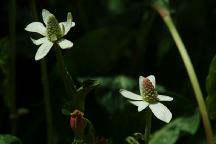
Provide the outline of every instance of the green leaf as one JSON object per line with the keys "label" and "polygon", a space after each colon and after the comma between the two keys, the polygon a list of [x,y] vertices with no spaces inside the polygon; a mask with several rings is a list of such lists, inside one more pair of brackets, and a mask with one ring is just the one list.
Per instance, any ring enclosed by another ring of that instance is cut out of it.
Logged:
{"label": "green leaf", "polygon": [[209,115],[211,119],[215,119],[216,117],[216,110],[215,112],[216,107],[215,102],[216,104],[216,57],[215,55],[210,65],[209,72],[209,73],[206,80],[206,88],[208,95],[206,101],[207,108]]}
{"label": "green leaf", "polygon": [[150,142],[150,144],[175,144],[178,139],[180,132],[178,129],[166,128],[164,129],[163,129],[157,132],[153,137]]}
{"label": "green leaf", "polygon": [[[178,118],[173,121],[160,130],[154,133],[151,139],[150,144],[175,144],[180,136],[182,135],[180,134],[195,134],[199,126],[200,121],[200,117],[198,112],[197,111],[191,116]],[[183,132],[185,133],[180,133]]]}
{"label": "green leaf", "polygon": [[4,135],[0,135],[0,144],[22,144],[22,143],[17,137],[10,135],[6,134]]}

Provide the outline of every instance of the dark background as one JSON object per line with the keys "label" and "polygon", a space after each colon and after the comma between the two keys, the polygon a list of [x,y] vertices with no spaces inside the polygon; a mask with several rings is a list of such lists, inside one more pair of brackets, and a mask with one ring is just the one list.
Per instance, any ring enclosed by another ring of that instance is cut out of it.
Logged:
{"label": "dark background", "polygon": [[[156,77],[159,91],[174,97],[174,103],[166,103],[173,114],[173,119],[193,113],[197,106],[193,91],[183,63],[175,45],[166,27],[161,18],[150,6],[149,1],[141,0],[93,0],[89,1],[85,0],[36,0],[38,16],[42,22],[41,11],[45,8],[54,14],[59,21],[66,21],[67,12],[72,12],[73,20],[77,25],[70,30],[66,38],[74,42],[74,46],[69,50],[63,51],[65,62],[73,78],[78,82],[82,78],[92,78],[100,81],[101,85],[87,96],[86,101],[85,115],[94,125],[97,137],[104,137],[115,143],[123,143],[123,140],[134,132],[143,132],[144,128],[144,122],[136,111],[136,107],[130,105],[122,98],[118,92],[119,88],[126,88],[131,91],[138,93],[138,78],[140,75],[147,76],[153,73]],[[37,48],[30,40],[30,34],[23,29],[33,21],[29,0],[17,0],[16,9],[16,86],[17,108],[24,108],[28,110],[28,113],[20,117],[17,136],[25,143],[45,143],[46,139],[46,129],[42,86],[41,84],[40,63],[34,59]],[[206,78],[209,70],[209,65],[215,53],[216,27],[216,2],[213,0],[171,0],[170,4],[173,19],[185,44],[197,74],[202,89],[206,98],[207,95],[205,85]],[[73,134],[69,124],[69,117],[61,114],[61,107],[64,102],[65,93],[63,84],[59,77],[59,75],[56,65],[55,53],[52,49],[46,57],[50,82],[54,122],[55,135],[56,143],[70,143],[73,139]],[[9,114],[9,109],[5,100],[6,91],[3,83],[8,79],[1,66],[0,79],[0,134],[10,133]],[[1,17],[1,32],[0,30],[1,41],[0,48],[8,44],[9,16],[10,5],[8,1],[1,1],[0,9]],[[204,131],[201,123],[199,129],[194,136],[187,137],[182,137],[177,141],[180,143],[188,143],[196,137],[200,136],[204,140]],[[165,124],[154,118],[153,121],[153,132]]]}

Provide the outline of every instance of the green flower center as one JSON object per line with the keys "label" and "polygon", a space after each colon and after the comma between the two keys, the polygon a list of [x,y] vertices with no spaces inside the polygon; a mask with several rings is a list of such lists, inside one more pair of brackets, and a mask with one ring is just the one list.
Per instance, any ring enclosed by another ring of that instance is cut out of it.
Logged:
{"label": "green flower center", "polygon": [[152,104],[158,102],[158,97],[157,99],[158,94],[154,87],[149,79],[145,78],[143,81],[143,91],[142,89],[143,93],[142,94],[144,101],[148,102]]}
{"label": "green flower center", "polygon": [[51,15],[48,20],[46,28],[47,33],[48,37],[48,39],[52,42],[54,42],[60,39],[63,35],[61,29],[57,20],[54,15]]}

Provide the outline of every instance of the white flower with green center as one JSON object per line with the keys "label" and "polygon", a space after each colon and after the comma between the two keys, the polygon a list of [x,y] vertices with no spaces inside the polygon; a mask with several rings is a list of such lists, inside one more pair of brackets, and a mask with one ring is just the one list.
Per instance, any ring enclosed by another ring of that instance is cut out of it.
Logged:
{"label": "white flower with green center", "polygon": [[129,91],[122,89],[120,91],[121,94],[125,97],[129,99],[128,101],[139,108],[138,109],[139,112],[143,110],[147,107],[149,107],[155,116],[159,119],[167,123],[169,123],[172,118],[172,114],[166,106],[159,102],[162,101],[171,101],[174,99],[171,97],[163,95],[159,95],[155,89],[155,77],[152,75],[151,75],[147,77],[146,78],[142,76],[139,77],[139,81],[140,95],[135,94]]}
{"label": "white flower with green center", "polygon": [[69,12],[67,16],[67,21],[58,23],[58,22],[54,15],[49,12],[48,10],[44,9],[42,11],[42,17],[46,27],[40,22],[33,22],[26,26],[25,30],[31,32],[35,32],[40,34],[45,37],[43,37],[41,38],[36,40],[31,38],[31,39],[35,45],[40,45],[39,49],[37,51],[35,56],[35,60],[39,60],[45,57],[55,43],[56,43],[63,49],[71,48],[73,45],[74,44],[70,41],[63,38],[69,31],[69,30],[76,25],[74,24],[76,23],[72,22],[72,14]]}

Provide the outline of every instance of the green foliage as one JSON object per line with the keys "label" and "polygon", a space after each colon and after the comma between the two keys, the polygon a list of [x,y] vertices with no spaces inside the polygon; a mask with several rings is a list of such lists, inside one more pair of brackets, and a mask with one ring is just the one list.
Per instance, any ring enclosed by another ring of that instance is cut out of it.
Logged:
{"label": "green foliage", "polygon": [[81,139],[73,139],[75,140],[71,143],[74,144],[87,144]]}
{"label": "green foliage", "polygon": [[86,118],[85,119],[86,125],[84,129],[84,134],[80,135],[76,135],[75,133],[74,140],[72,143],[73,144],[95,144],[95,131],[93,126],[91,122]]}
{"label": "green foliage", "polygon": [[0,135],[0,144],[22,144],[22,143],[17,137],[10,135],[6,135],[8,134],[4,135]]}
{"label": "green foliage", "polygon": [[170,1],[168,0],[152,0],[152,4],[155,6],[162,8],[166,8],[164,9],[170,8],[170,4],[169,6]]}
{"label": "green foliage", "polygon": [[133,31],[126,28],[118,27],[104,27],[91,32],[86,35],[77,41],[75,43],[71,53],[69,53],[66,57],[66,64],[69,68],[69,71],[73,73],[74,74],[79,74],[78,72],[80,71],[85,74],[95,73],[96,74],[100,72],[101,73],[102,73],[109,70],[111,65],[115,65],[116,60],[119,60],[119,55],[123,55],[126,50],[129,46],[130,41],[133,37],[134,33]]}
{"label": "green foliage", "polygon": [[[103,87],[105,87],[109,88],[113,90],[122,89],[120,88],[125,89],[131,89],[137,84],[139,83],[135,80],[129,77],[121,75],[113,77],[102,77],[97,78],[99,82],[100,82]],[[138,81],[138,76],[137,79]]]}
{"label": "green foliage", "polygon": [[105,89],[103,96],[98,95],[97,98],[97,100],[103,107],[108,113],[112,113],[112,114],[120,110],[124,110],[125,106],[125,102],[124,104],[121,100],[123,98],[119,96],[119,89],[134,89],[135,86],[138,85],[138,82],[135,80],[131,78],[126,76],[120,75],[121,76],[111,77],[99,77],[98,80],[101,84],[101,87]]}
{"label": "green foliage", "polygon": [[85,140],[87,144],[95,144],[95,131],[94,127],[91,122],[87,119],[86,118],[87,122],[87,125],[85,129]]}
{"label": "green foliage", "polygon": [[108,0],[108,7],[111,12],[116,13],[121,13],[124,6],[123,5],[123,0]]}
{"label": "green foliage", "polygon": [[195,134],[199,126],[200,122],[200,117],[198,112],[197,111],[191,116],[185,117],[181,117],[174,120],[163,128],[157,131],[152,135],[151,139],[150,144],[175,144],[179,138],[182,134],[191,134],[191,135]]}
{"label": "green foliage", "polygon": [[134,137],[128,136],[130,137],[127,137],[125,141],[129,144],[139,144],[139,143]]}
{"label": "green foliage", "polygon": [[145,142],[144,141],[144,135],[141,133],[134,133],[133,136],[130,136],[125,139],[125,141],[129,144],[137,144]]}
{"label": "green foliage", "polygon": [[[171,122],[161,129],[157,131],[152,135],[150,140],[150,144],[175,144],[182,134],[183,135],[189,134],[193,135],[195,134],[199,126],[200,122],[200,117],[198,112],[196,111],[192,116],[182,117],[176,119]],[[144,141],[144,135],[140,133],[134,133],[133,136],[130,136],[126,138],[126,142],[129,144],[138,144],[143,143],[140,141]]]}
{"label": "green foliage", "polygon": [[85,99],[89,92],[96,88],[99,84],[97,81],[93,80],[86,80],[82,82],[80,87],[79,87],[71,98],[72,99],[68,99],[68,101],[63,105],[62,109],[62,113],[66,115],[70,115],[71,112],[76,109],[83,111],[84,111],[85,103]]}
{"label": "green foliage", "polygon": [[209,72],[209,73],[206,80],[206,88],[208,95],[207,100],[206,98],[206,103],[210,118],[213,119],[215,119],[216,117],[216,103],[215,105],[216,101],[216,57],[215,55],[210,65]]}

